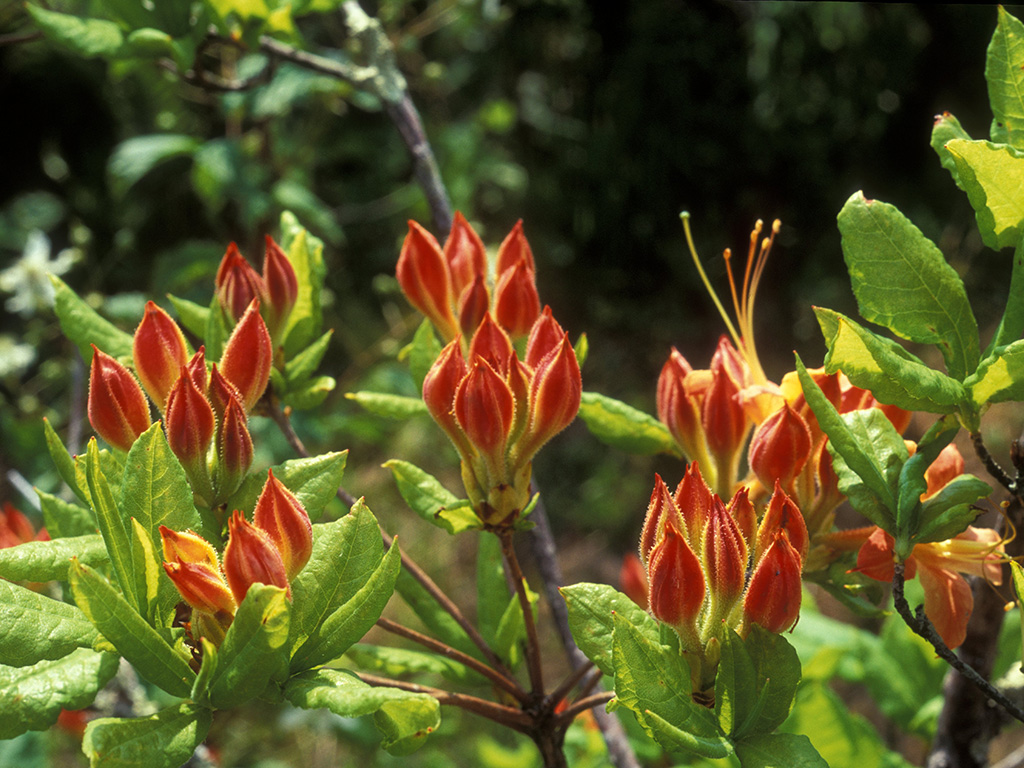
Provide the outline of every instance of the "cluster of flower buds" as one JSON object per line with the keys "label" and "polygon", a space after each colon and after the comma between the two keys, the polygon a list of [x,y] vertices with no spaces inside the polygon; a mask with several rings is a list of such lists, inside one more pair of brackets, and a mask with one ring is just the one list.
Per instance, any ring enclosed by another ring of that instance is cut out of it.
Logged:
{"label": "cluster of flower buds", "polygon": [[252,584],[259,583],[282,587],[290,591],[290,583],[308,562],[312,551],[312,526],[307,513],[295,496],[269,471],[267,480],[257,502],[251,524],[242,512],[235,509],[228,524],[228,541],[221,561],[216,551],[204,538],[191,531],[177,532],[161,526],[165,570],[184,600],[193,610],[193,636],[197,639],[202,635],[218,646],[232,621],[236,611]]}
{"label": "cluster of flower buds", "polygon": [[265,236],[266,246],[262,276],[257,272],[242,255],[234,242],[229,245],[217,272],[215,284],[218,301],[229,320],[234,324],[241,318],[254,299],[259,299],[261,311],[267,327],[276,347],[283,343],[282,333],[298,297],[298,281],[294,268],[286,254],[270,236]]}
{"label": "cluster of flower buds", "polygon": [[647,607],[652,615],[677,631],[684,649],[701,663],[694,666],[694,692],[699,693],[713,685],[722,633],[728,627],[745,636],[753,622],[772,632],[782,632],[795,626],[800,609],[802,564],[808,548],[808,534],[799,508],[777,483],[760,524],[745,487],[739,489],[727,505],[707,486],[696,463],[692,463],[673,494],[658,475],[641,534],[639,552],[647,583]]}
{"label": "cluster of flower buds", "polygon": [[145,314],[133,337],[133,365],[138,378],[122,363],[93,346],[87,414],[93,427],[111,446],[126,451],[151,424],[147,393],[162,415],[168,443],[188,475],[198,505],[212,507],[226,499],[237,488],[253,461],[253,447],[246,420],[268,385],[273,354],[271,338],[259,311],[259,299],[253,299],[240,317],[225,346],[221,359],[208,372],[203,347],[190,356],[184,335],[172,318],[152,301],[147,304]]}
{"label": "cluster of flower buds", "polygon": [[409,232],[404,242],[396,269],[398,282],[410,303],[429,319],[446,342],[461,334],[466,338],[472,336],[487,314],[515,340],[529,334],[541,310],[535,279],[535,265],[531,249],[523,233],[521,221],[516,224],[498,249],[493,280],[489,281],[487,255],[481,239],[461,214],[457,212],[443,250],[432,234],[415,222],[409,221]]}
{"label": "cluster of flower buds", "polygon": [[425,377],[422,396],[432,417],[442,427],[460,453],[463,482],[476,512],[484,524],[497,527],[511,525],[529,501],[531,462],[538,449],[575,419],[581,400],[581,372],[567,334],[554,319],[547,306],[533,324],[522,361],[517,354],[508,333],[486,312],[470,341],[467,355],[463,354],[461,336],[450,341]]}

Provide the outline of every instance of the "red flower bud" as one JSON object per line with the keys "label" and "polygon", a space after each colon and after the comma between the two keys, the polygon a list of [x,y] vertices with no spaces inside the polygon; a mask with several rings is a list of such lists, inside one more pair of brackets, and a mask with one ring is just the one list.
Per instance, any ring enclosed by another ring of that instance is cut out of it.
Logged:
{"label": "red flower bud", "polygon": [[751,469],[766,488],[773,487],[777,480],[784,489],[792,492],[793,481],[803,469],[810,454],[812,443],[811,433],[804,419],[786,403],[760,424],[753,434],[748,451],[748,459]]}
{"label": "red flower bud", "polygon": [[243,409],[240,391],[222,375],[216,364],[214,364],[210,373],[207,395],[219,422],[223,421],[225,412],[229,402],[234,399]]}
{"label": "red flower bud", "polygon": [[655,484],[645,517],[640,539],[639,550],[640,559],[645,565],[649,562],[650,554],[655,545],[663,536],[666,520],[670,517],[674,519],[678,518],[679,513],[670,493],[660,474],[656,474]]}
{"label": "red flower bud", "polygon": [[794,626],[799,615],[801,596],[801,579],[802,559],[784,531],[776,531],[768,548],[754,569],[744,602],[744,612],[748,620],[759,624],[770,632],[780,633]]}
{"label": "red flower bud", "polygon": [[549,440],[568,426],[575,418],[580,407],[582,387],[580,369],[573,349],[566,333],[560,346],[539,362],[533,377],[530,400],[530,418],[521,455],[530,456]]}
{"label": "red flower bud", "polygon": [[667,360],[662,369],[658,379],[656,400],[659,420],[667,427],[687,458],[692,461],[700,457],[704,452],[704,437],[700,419],[701,407],[701,399],[686,389],[685,380],[692,373],[693,369],[683,355],[673,347]]}
{"label": "red flower bud", "polygon": [[244,410],[249,413],[263,394],[267,386],[273,362],[273,351],[271,339],[266,326],[259,313],[259,303],[255,299],[238,322],[227,342],[219,364],[222,375],[239,390]]}
{"label": "red flower bud", "polygon": [[229,520],[229,538],[224,554],[223,567],[227,582],[237,602],[242,602],[250,586],[256,582],[289,589],[290,598],[290,589],[282,556],[267,533],[247,521],[241,512],[236,509]]}
{"label": "red flower bud", "polygon": [[704,529],[702,556],[708,579],[708,585],[720,617],[724,616],[744,591],[748,555],[746,543],[736,522],[728,512],[720,499],[715,497],[707,523]]}
{"label": "red flower bud", "polygon": [[565,333],[563,329],[553,317],[550,307],[546,305],[543,312],[539,315],[534,323],[527,343],[524,361],[526,365],[532,369],[536,368],[542,359],[559,346]]}
{"label": "red flower bud", "polygon": [[624,557],[619,578],[621,590],[642,609],[646,609],[648,605],[648,591],[646,574],[639,558],[634,553],[627,553]]}
{"label": "red flower bud", "polygon": [[266,249],[263,267],[263,281],[265,286],[267,302],[265,306],[268,330],[272,337],[279,336],[298,298],[298,280],[293,265],[288,257],[270,236],[265,236]]}
{"label": "red flower bud", "polygon": [[757,513],[749,499],[749,489],[745,486],[741,486],[734,495],[728,506],[728,510],[749,548],[753,544],[757,527]]}
{"label": "red flower bud", "polygon": [[253,524],[268,534],[280,553],[284,564],[285,572],[289,580],[296,576],[308,561],[312,552],[312,527],[308,514],[296,497],[277,479],[270,470],[264,487],[256,504]]}
{"label": "red flower bud", "polygon": [[498,251],[496,263],[496,274],[500,275],[524,259],[530,271],[535,273],[536,269],[531,248],[523,232],[522,220],[519,220],[501,244]]}
{"label": "red flower bud", "polygon": [[219,561],[215,550],[204,538],[191,531],[177,532],[161,525],[159,529],[162,541],[164,560],[168,562],[187,563],[198,565],[204,565],[216,572],[219,568]]}
{"label": "red flower bud", "polygon": [[405,239],[396,268],[396,276],[406,298],[434,324],[444,339],[449,340],[458,335],[458,326],[452,311],[453,295],[448,264],[435,238],[417,222],[409,221],[409,232]]}
{"label": "red flower bud", "polygon": [[497,323],[507,330],[511,337],[520,337],[529,334],[534,323],[540,313],[540,301],[535,282],[535,275],[524,257],[514,266],[507,269],[499,275],[495,288],[495,303],[494,312]]}
{"label": "red flower bud", "polygon": [[166,312],[150,300],[146,305],[144,316],[133,336],[133,358],[135,370],[145,391],[162,411],[165,406],[168,395],[179,373],[181,366],[186,364],[188,359],[186,342],[183,333],[177,324]]}
{"label": "red flower bud", "polygon": [[705,393],[702,405],[701,422],[708,447],[717,462],[719,475],[731,468],[734,458],[744,442],[751,423],[746,414],[738,396],[744,381],[735,377],[736,363],[733,357],[738,354],[724,336],[712,360],[710,385]]}
{"label": "red flower bud", "polygon": [[219,425],[216,443],[218,459],[216,470],[217,488],[217,498],[221,500],[225,499],[238,488],[252,464],[254,455],[253,443],[248,429],[246,416],[238,400],[234,398],[230,398]]}
{"label": "red flower bud", "polygon": [[[486,253],[482,240],[460,212],[456,211],[449,236],[445,243],[443,253],[449,269],[452,289],[455,296],[461,296],[466,288],[478,279],[483,280],[487,272],[487,262]],[[464,330],[467,336],[473,332]]]}
{"label": "red flower bud", "polygon": [[490,299],[483,274],[477,276],[462,292],[459,301],[459,326],[464,336],[468,338],[473,336],[475,332],[487,314],[490,303]]}
{"label": "red flower bud", "polygon": [[234,615],[236,608],[236,601],[220,573],[204,564],[183,562],[164,562],[163,567],[184,601],[197,611],[204,613]]}
{"label": "red flower bud", "polygon": [[699,541],[714,502],[712,492],[702,477],[699,465],[695,462],[691,462],[688,466],[684,477],[677,487],[673,497],[676,506],[686,527],[690,540]]}
{"label": "red flower bud", "polygon": [[165,420],[165,426],[169,445],[184,467],[192,480],[200,480],[206,476],[206,454],[215,432],[215,417],[210,404],[183,367],[177,382],[169,394]]}
{"label": "red flower bud", "polygon": [[514,412],[514,397],[506,382],[483,357],[477,356],[456,392],[454,402],[454,413],[457,421],[473,446],[482,454],[497,462],[502,453],[513,422]]}
{"label": "red flower bud", "polygon": [[111,446],[127,451],[135,441],[151,424],[148,404],[139,383],[127,368],[92,345],[93,353],[90,372],[90,385],[88,399],[88,416],[90,423],[99,435]]}
{"label": "red flower bud", "polygon": [[205,360],[205,346],[201,346],[188,362],[186,366],[187,373],[194,383],[198,390],[205,393],[207,389],[207,382],[208,378]]}
{"label": "red flower bud", "polygon": [[237,321],[254,299],[265,299],[266,290],[263,279],[240,253],[235,243],[230,243],[219,267],[215,280],[216,292],[220,305],[232,321]]}
{"label": "red flower bud", "polygon": [[455,395],[459,385],[465,377],[468,371],[461,349],[461,338],[455,338],[445,347],[425,377],[423,383],[423,398],[429,412],[433,418],[455,444],[460,453],[469,453],[471,450],[453,412]]}
{"label": "red flower bud", "polygon": [[508,374],[508,363],[510,356],[514,354],[514,349],[507,333],[493,319],[491,315],[487,312],[472,338],[469,347],[469,359],[481,357],[497,372],[504,376]]}
{"label": "red flower bud", "polygon": [[801,559],[805,557],[809,546],[809,537],[805,522],[798,506],[782,489],[777,481],[774,487],[774,491],[757,532],[755,559],[760,559],[762,554],[774,539],[776,533],[783,531]]}
{"label": "red flower bud", "polygon": [[659,620],[676,627],[692,626],[702,606],[706,590],[704,578],[699,561],[674,521],[670,518],[666,522],[663,536],[651,551],[648,567],[649,594],[648,599],[650,612]]}

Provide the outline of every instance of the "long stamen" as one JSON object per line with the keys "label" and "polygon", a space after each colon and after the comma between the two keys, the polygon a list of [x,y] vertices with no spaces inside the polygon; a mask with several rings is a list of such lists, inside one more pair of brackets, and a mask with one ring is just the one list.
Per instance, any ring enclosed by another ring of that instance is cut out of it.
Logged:
{"label": "long stamen", "polygon": [[710,282],[704,270],[695,246],[689,222],[690,216],[689,212],[683,211],[680,215],[691,256],[705,287],[712,299],[737,347],[742,345],[741,339]]}

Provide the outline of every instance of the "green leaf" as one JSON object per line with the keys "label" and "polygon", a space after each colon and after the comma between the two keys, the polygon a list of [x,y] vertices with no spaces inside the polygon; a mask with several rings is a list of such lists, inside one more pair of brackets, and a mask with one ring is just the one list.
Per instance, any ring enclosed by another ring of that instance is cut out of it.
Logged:
{"label": "green leaf", "polygon": [[869,321],[883,325],[902,338],[921,343],[936,344],[942,352],[949,376],[961,381],[977,367],[979,356],[978,330],[963,284],[956,272],[944,259],[940,250],[922,234],[920,230],[893,206],[876,200],[868,200],[858,191],[847,201],[838,217],[844,255],[861,315]]}
{"label": "green leaf", "polygon": [[[335,497],[343,479],[348,454],[346,450],[307,458],[289,460],[271,468],[275,477],[289,489],[303,506],[312,520],[316,520],[322,513],[327,504]],[[228,509],[253,510],[267,480],[266,476],[253,474],[248,476],[241,486],[226,503]]]}
{"label": "green leaf", "polygon": [[48,419],[43,418],[44,435],[48,451],[61,478],[84,504],[89,504],[89,496],[87,490],[82,488],[78,483],[74,460],[53,428]]}
{"label": "green leaf", "polygon": [[71,589],[76,602],[100,633],[136,668],[140,675],[172,695],[184,697],[189,695],[195,676],[186,659],[172,648],[156,630],[146,622],[104,578],[90,568],[75,561],[70,572]]}
{"label": "green leaf", "polygon": [[202,656],[200,668],[194,681],[190,695],[191,700],[204,706],[209,706],[210,681],[217,670],[218,662],[218,648],[205,637],[200,637]]}
{"label": "green leaf", "polygon": [[218,360],[222,357],[224,346],[230,335],[231,328],[220,305],[218,297],[215,293],[208,308],[206,330],[200,335],[204,342],[206,348],[205,357],[210,360]]}
{"label": "green leaf", "polygon": [[1012,263],[1012,269],[1007,301],[997,330],[990,341],[983,355],[983,361],[992,355],[995,349],[1009,344],[1019,339],[1024,332],[1024,236],[1015,247]]}
{"label": "green leaf", "polygon": [[238,706],[263,692],[271,681],[283,682],[288,672],[287,644],[289,633],[289,615],[290,603],[283,588],[254,583],[249,589],[237,612],[218,653],[218,664],[209,682],[209,699],[213,707],[223,709]]}
{"label": "green leaf", "polygon": [[399,678],[418,675],[439,675],[450,681],[463,683],[470,682],[478,684],[485,683],[484,678],[461,664],[436,654],[406,649],[357,643],[347,650],[344,657],[358,667],[391,678]]}
{"label": "green leaf", "polygon": [[614,675],[612,653],[613,617],[617,616],[635,626],[643,635],[654,643],[660,637],[658,622],[625,595],[608,585],[589,583],[579,583],[559,589],[567,604],[570,629],[577,644],[587,657],[606,675]]}
{"label": "green leaf", "polygon": [[130,138],[120,143],[111,154],[107,169],[115,195],[120,198],[124,197],[138,181],[159,165],[177,157],[189,157],[201,146],[201,142],[195,137],[184,134],[156,134]]}
{"label": "green leaf", "polygon": [[751,626],[751,631],[744,643],[755,670],[756,687],[762,699],[761,709],[743,731],[744,734],[769,733],[781,725],[788,715],[801,678],[801,665],[795,649],[783,636],[772,633],[755,624]]}
{"label": "green leaf", "polygon": [[284,373],[286,382],[290,385],[305,381],[313,374],[325,355],[334,331],[330,329],[300,352],[286,362]]}
{"label": "green leaf", "polygon": [[295,388],[291,388],[284,394],[284,402],[295,410],[309,410],[320,406],[337,386],[334,378],[329,376],[317,376],[301,384],[297,384]]}
{"label": "green leaf", "polygon": [[1024,149],[1024,73],[1021,68],[1024,58],[1024,25],[999,5],[997,26],[987,50],[985,73],[994,122],[993,141],[1007,142],[1015,147]]}
{"label": "green leaf", "polygon": [[796,365],[800,382],[806,401],[818,420],[820,426],[829,438],[828,449],[833,458],[834,466],[840,481],[840,490],[851,499],[851,503],[874,523],[891,532],[895,527],[896,498],[886,473],[876,460],[871,438],[852,429],[829,401],[808,373],[800,357],[796,354]]}
{"label": "green leaf", "polygon": [[880,402],[895,405],[906,410],[945,414],[954,412],[965,396],[964,388],[959,382],[928,367],[919,359],[902,348],[899,344],[875,334],[839,313],[824,308],[814,308],[829,350],[824,362],[826,371],[831,374],[841,370],[856,386],[869,390]]}
{"label": "green leaf", "polygon": [[909,543],[915,539],[920,519],[921,502],[920,498],[927,488],[925,473],[941,452],[956,436],[960,428],[959,422],[953,417],[946,417],[936,422],[918,442],[916,453],[904,463],[900,471],[898,483],[896,550],[909,554]]}
{"label": "green leaf", "polygon": [[102,317],[86,303],[58,277],[51,274],[50,279],[55,289],[54,308],[63,332],[78,348],[85,362],[91,361],[92,353],[90,344],[94,344],[101,350],[115,358],[132,358],[132,336],[118,328]]}
{"label": "green leaf", "polygon": [[[138,603],[137,610],[152,626],[171,627],[175,613],[175,607],[180,600],[180,596],[169,580],[160,576],[165,572],[161,566],[162,556],[157,556],[157,550],[151,537],[137,519],[131,517],[131,556],[135,580],[134,589]],[[167,610],[162,610],[158,600],[162,586],[169,595],[164,602]]]}
{"label": "green leaf", "polygon": [[25,4],[26,9],[46,38],[66,47],[76,54],[89,58],[98,57],[110,58],[116,55],[123,42],[123,36],[119,27],[115,22],[93,18],[83,19],[76,16],[50,11],[31,4]]}
{"label": "green leaf", "polygon": [[[506,600],[505,607],[494,633],[494,639],[490,646],[498,656],[508,667],[513,669],[518,665],[521,658],[520,653],[520,644],[526,640],[526,631],[522,608],[517,595],[512,594]],[[539,596],[527,587],[527,595],[531,609],[536,617],[536,603]]]}
{"label": "green leaf", "polygon": [[178,317],[179,324],[199,339],[204,338],[209,320],[210,308],[183,298],[168,294],[168,298],[171,302]]}
{"label": "green leaf", "polygon": [[450,492],[433,476],[411,463],[394,459],[386,462],[381,466],[391,470],[400,493],[410,508],[425,520],[453,534],[459,533],[465,530],[482,528],[482,523],[468,502],[460,499]]}
{"label": "green leaf", "polygon": [[956,117],[947,111],[936,117],[931,134],[931,146],[938,155],[942,166],[948,170],[957,184],[962,188],[956,168],[956,161],[946,148],[945,144],[954,139],[972,140],[970,136],[962,127]]}
{"label": "green leaf", "polygon": [[133,564],[131,558],[131,545],[124,518],[115,501],[107,478],[101,467],[96,439],[90,439],[87,448],[85,466],[86,477],[92,502],[91,506],[96,515],[99,529],[104,541],[116,577],[122,592],[130,604],[137,605]]}
{"label": "green leaf", "polygon": [[964,474],[953,478],[938,492],[923,502],[920,513],[920,523],[914,539],[915,543],[924,543],[934,541],[942,541],[954,537],[965,529],[982,510],[972,506],[981,499],[986,498],[992,491],[991,486],[973,475]]}
{"label": "green leaf", "polygon": [[62,538],[49,541],[35,541],[0,550],[0,578],[15,581],[44,582],[53,580],[67,581],[72,558],[78,558],[81,562],[94,567],[102,566],[109,561],[105,544],[98,533],[84,536]]}
{"label": "green leaf", "polygon": [[319,669],[290,678],[285,690],[285,697],[294,706],[307,709],[325,708],[342,717],[357,717],[380,712],[385,716],[375,720],[384,733],[383,747],[389,748],[407,739],[421,740],[440,725],[440,712],[437,700],[427,694],[410,692],[388,687],[371,687],[351,672],[333,669]]}
{"label": "green leaf", "polygon": [[814,748],[807,736],[783,733],[757,735],[735,743],[736,754],[739,759],[741,768],[830,768]]}
{"label": "green leaf", "polygon": [[[1010,566],[1013,590],[1017,601],[1018,607],[1024,603],[1024,568],[1016,561],[1010,561]],[[1021,650],[1022,658],[1021,669],[1024,669],[1024,620],[1021,623]]]}
{"label": "green leaf", "polygon": [[55,724],[62,709],[76,710],[89,705],[97,694],[116,674],[118,667],[118,657],[114,654],[97,652],[84,648],[79,648],[58,659],[41,661],[30,667],[16,667],[0,666],[0,712],[4,713],[0,721],[0,739],[9,739],[30,730],[45,730]]}
{"label": "green leaf", "polygon": [[284,330],[284,346],[286,358],[292,358],[321,334],[322,320],[321,295],[326,274],[326,267],[323,260],[323,243],[300,225],[293,214],[286,212],[281,215],[281,247],[290,260],[295,271],[298,283],[298,296]]}
{"label": "green leaf", "polygon": [[753,662],[742,641],[733,630],[726,628],[721,640],[721,658],[715,678],[715,712],[723,732],[730,736],[740,736],[758,701],[758,693]]}
{"label": "green leaf", "polygon": [[498,629],[510,598],[509,582],[506,578],[500,542],[497,536],[483,535],[478,537],[476,572],[477,603],[477,627],[487,643],[493,648]]}
{"label": "green leaf", "polygon": [[[702,756],[714,759],[725,757],[732,752],[730,742],[721,731],[712,711],[694,702],[691,696],[692,683],[688,665],[678,650],[654,642],[627,620],[615,614],[613,618],[613,656],[616,702],[632,711],[650,736],[669,749],[684,746]],[[687,738],[680,744],[680,734]]]}
{"label": "green leaf", "polygon": [[196,748],[205,739],[212,722],[212,712],[189,701],[185,701],[163,710],[149,717],[132,719],[102,718],[92,721],[87,726],[82,744],[82,751],[90,759],[90,768],[178,768],[188,762]]}
{"label": "green leaf", "polygon": [[10,582],[0,579],[0,664],[15,667],[29,666],[43,660],[53,660],[65,656],[80,647],[90,647],[99,635],[85,615],[75,606],[52,599]]}
{"label": "green leaf", "polygon": [[983,242],[989,247],[996,250],[1017,245],[1024,230],[1024,195],[1021,190],[1024,179],[1024,154],[1010,146],[982,141],[970,141],[956,139],[947,143],[947,150],[956,162],[958,176],[974,210]]}
{"label": "green leaf", "polygon": [[442,347],[435,335],[432,324],[428,319],[424,319],[418,328],[408,349],[408,355],[410,370],[418,390],[422,391],[423,382],[428,372],[441,353]]}
{"label": "green leaf", "polygon": [[985,358],[978,367],[977,371],[965,380],[964,385],[975,405],[979,408],[991,403],[1024,400],[1024,340],[1018,340],[1008,345],[994,349],[991,356]]}
{"label": "green leaf", "polygon": [[350,646],[362,638],[376,622],[392,595],[401,563],[397,544],[393,544],[364,585],[347,601],[336,609],[312,634],[309,640],[296,650],[291,663],[292,670],[304,670],[340,657]]}
{"label": "green leaf", "polygon": [[362,408],[375,415],[388,418],[404,420],[428,412],[425,403],[419,398],[392,394],[363,391],[346,393],[345,397],[356,402]]}
{"label": "green leaf", "polygon": [[97,523],[91,510],[86,507],[67,502],[58,497],[40,490],[36,488],[36,493],[39,499],[45,527],[51,539],[88,535],[97,532]]}
{"label": "green leaf", "polygon": [[649,415],[615,399],[594,392],[583,392],[579,414],[593,435],[606,444],[628,453],[643,455],[666,453],[678,455],[679,449],[665,426]]}

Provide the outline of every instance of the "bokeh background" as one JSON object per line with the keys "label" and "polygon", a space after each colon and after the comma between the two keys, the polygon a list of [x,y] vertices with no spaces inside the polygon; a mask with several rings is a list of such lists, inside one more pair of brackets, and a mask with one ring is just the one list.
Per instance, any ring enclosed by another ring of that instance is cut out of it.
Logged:
{"label": "bokeh background", "polygon": [[[990,116],[983,72],[986,46],[997,21],[995,5],[541,0],[384,0],[363,5],[386,25],[454,203],[494,248],[520,217],[537,259],[540,294],[574,338],[586,331],[591,345],[583,385],[653,413],[656,375],[673,344],[697,367],[705,367],[723,327],[688,255],[678,213],[690,210],[698,248],[723,299],[728,295],[720,251],[743,252],[755,219],[784,222],[757,301],[759,350],[771,379],[792,368],[792,349],[816,365],[825,351],[810,307],[816,304],[855,314],[834,217],[855,190],[896,205],[936,242],[965,279],[972,298],[994,295],[992,314],[978,313],[983,328],[994,321],[1009,274],[1008,257],[983,250],[968,206],[928,145],[933,114],[950,110],[974,137],[987,137]],[[393,271],[408,218],[429,224],[429,213],[401,139],[376,100],[330,78],[282,64],[268,85],[242,93],[213,93],[189,86],[159,67],[80,59],[34,36],[21,2],[0,2],[0,297],[0,497],[30,511],[26,483],[56,489],[39,422],[47,416],[74,450],[86,440],[84,367],[48,309],[43,272],[52,268],[107,316],[131,330],[147,298],[170,293],[207,303],[218,261],[232,239],[258,265],[263,233],[276,234],[281,211],[290,210],[324,242],[328,268],[325,324],[337,330],[322,371],[338,378],[339,388],[319,410],[296,416],[296,427],[312,451],[351,449],[346,485],[407,541],[472,569],[472,556],[403,519],[403,506],[380,462],[395,455],[412,461],[458,485],[455,455],[429,420],[389,423],[362,411],[343,394],[364,389],[416,394],[399,354],[418,320],[397,289]],[[577,423],[545,449],[535,468],[570,579],[614,581],[623,555],[636,539],[655,470],[676,482],[683,467],[670,458],[624,456],[601,445]],[[344,25],[335,14],[317,14],[301,21],[300,29],[314,51],[345,48]],[[256,425],[261,454],[269,463],[289,457],[288,445],[267,425]],[[53,9],[88,13],[89,0],[53,0]],[[258,68],[259,61],[239,59],[239,77]],[[460,568],[442,577],[458,593]]]}

